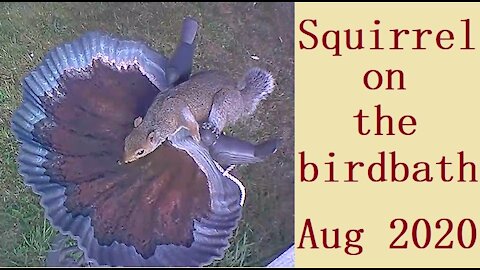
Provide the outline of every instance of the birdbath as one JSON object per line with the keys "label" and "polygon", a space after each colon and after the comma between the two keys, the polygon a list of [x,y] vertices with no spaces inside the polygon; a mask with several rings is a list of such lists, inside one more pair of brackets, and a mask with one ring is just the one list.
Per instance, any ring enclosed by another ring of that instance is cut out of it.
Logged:
{"label": "birdbath", "polygon": [[76,241],[74,248],[64,249],[72,252],[76,247],[84,253],[84,261],[91,265],[124,266],[203,266],[223,257],[233,232],[237,227],[242,212],[243,186],[212,158],[208,148],[195,141],[185,132],[180,132],[148,156],[127,164],[119,162],[123,153],[124,139],[133,128],[134,118],[144,115],[157,94],[168,95],[167,88],[188,79],[191,69],[197,23],[188,18],[184,21],[180,43],[173,57],[168,59],[139,41],[121,39],[102,32],[90,32],[75,40],[58,46],[48,52],[41,63],[22,80],[23,101],[12,118],[12,129],[21,146],[18,158],[20,173],[25,183],[38,195],[46,217],[59,232],[52,255],[47,262],[52,265],[61,257],[55,249],[62,249],[68,236]]}

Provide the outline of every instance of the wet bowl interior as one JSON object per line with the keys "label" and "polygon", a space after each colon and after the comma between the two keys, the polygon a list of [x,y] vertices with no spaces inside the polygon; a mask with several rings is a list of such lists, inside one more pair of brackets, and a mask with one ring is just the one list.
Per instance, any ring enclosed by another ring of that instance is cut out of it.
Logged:
{"label": "wet bowl interior", "polygon": [[202,266],[222,257],[241,216],[240,195],[239,187],[222,173],[205,149],[197,144],[185,133],[180,132],[170,143],[163,145],[147,156],[129,164],[120,164],[124,139],[133,127],[133,121],[138,116],[144,116],[155,95],[168,89],[165,72],[168,60],[140,42],[119,39],[103,33],[91,32],[72,42],[63,44],[48,52],[43,61],[22,80],[23,101],[12,119],[12,129],[21,146],[18,158],[19,171],[27,185],[40,195],[46,218],[62,233],[73,237],[87,257],[100,265],[121,266]]}

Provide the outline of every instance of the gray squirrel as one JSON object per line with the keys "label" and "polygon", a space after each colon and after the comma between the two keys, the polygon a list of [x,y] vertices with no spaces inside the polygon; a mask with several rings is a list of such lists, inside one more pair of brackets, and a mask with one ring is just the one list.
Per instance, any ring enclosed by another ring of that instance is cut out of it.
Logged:
{"label": "gray squirrel", "polygon": [[[127,163],[132,162],[147,155],[153,151],[182,128],[187,129],[195,141],[200,142],[202,138],[200,130],[209,130],[216,136],[211,144],[220,138],[220,133],[225,127],[233,124],[242,117],[252,114],[261,100],[265,99],[274,89],[274,79],[268,71],[260,68],[250,68],[238,83],[227,73],[213,70],[203,71],[195,74],[188,80],[174,87],[170,91],[171,95],[166,98],[159,93],[143,118],[139,116],[134,121],[134,127],[130,134],[125,138],[125,142],[123,162]],[[258,151],[253,144],[244,144],[238,149],[250,151]],[[276,141],[272,141],[266,147],[266,153],[276,150]],[[256,154],[250,152],[252,163]],[[233,158],[229,163],[236,163]],[[241,155],[236,157],[241,158]]]}

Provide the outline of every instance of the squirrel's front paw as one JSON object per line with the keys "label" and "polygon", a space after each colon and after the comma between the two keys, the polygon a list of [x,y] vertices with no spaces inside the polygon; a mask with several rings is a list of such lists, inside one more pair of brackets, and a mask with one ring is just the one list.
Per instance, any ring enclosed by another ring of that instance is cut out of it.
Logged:
{"label": "squirrel's front paw", "polygon": [[214,134],[217,139],[218,139],[220,134],[220,130],[212,123],[208,121],[202,123],[202,129],[207,130],[208,130],[213,134]]}
{"label": "squirrel's front paw", "polygon": [[200,143],[201,139],[200,133],[198,132],[193,134],[192,133],[192,138],[198,143]]}

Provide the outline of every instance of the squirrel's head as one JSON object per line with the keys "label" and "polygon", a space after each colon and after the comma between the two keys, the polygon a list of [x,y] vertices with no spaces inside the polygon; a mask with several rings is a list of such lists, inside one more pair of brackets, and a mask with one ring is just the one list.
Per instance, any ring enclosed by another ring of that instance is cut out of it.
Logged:
{"label": "squirrel's head", "polygon": [[157,130],[146,130],[144,126],[141,125],[142,121],[142,117],[137,117],[134,122],[134,128],[131,132],[125,139],[125,143],[123,161],[125,163],[129,163],[134,161],[147,155],[152,152],[165,141],[166,138],[162,138]]}

